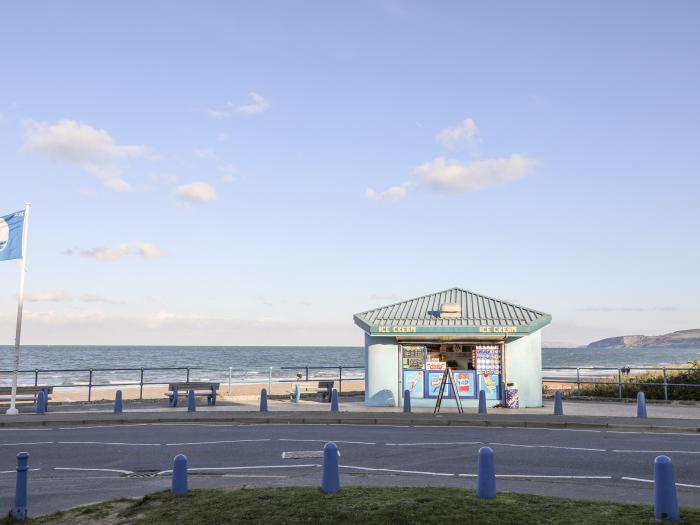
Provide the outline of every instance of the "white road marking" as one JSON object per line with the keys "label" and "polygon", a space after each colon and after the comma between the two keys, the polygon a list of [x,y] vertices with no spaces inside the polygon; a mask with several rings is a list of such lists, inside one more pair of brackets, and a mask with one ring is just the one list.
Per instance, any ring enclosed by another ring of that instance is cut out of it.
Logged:
{"label": "white road marking", "polygon": [[138,423],[124,424],[114,423],[116,424],[104,425],[82,426],[58,427],[51,430],[80,430],[84,429],[107,428],[120,428],[124,427],[147,426],[151,424],[147,423]]}
{"label": "white road marking", "polygon": [[626,450],[612,450],[612,452],[619,453],[645,453],[666,454],[700,454],[700,451],[693,451],[671,450]]}
{"label": "white road marking", "polygon": [[391,446],[434,446],[457,445],[474,445],[483,444],[483,442],[477,441],[472,441],[468,442],[434,442],[412,443],[387,443],[384,445]]}
{"label": "white road marking", "polygon": [[428,475],[432,476],[451,477],[455,477],[457,474],[449,473],[432,472],[424,471],[400,470],[396,469],[380,468],[375,468],[354,466],[344,465],[339,465],[340,468],[360,470],[366,471],[387,472],[394,473],[411,474]]}
{"label": "white road marking", "polygon": [[1,432],[10,431],[50,431],[54,429],[50,428],[47,428],[43,427],[39,428],[23,427],[19,428],[0,428],[0,434]]}
{"label": "white road marking", "polygon": [[[585,432],[598,433],[602,432],[601,430],[585,429],[556,428],[532,427],[528,427],[506,426],[505,428],[521,430],[536,430],[557,431],[580,432]],[[497,427],[475,427],[478,428],[492,429]]]}
{"label": "white road marking", "polygon": [[0,446],[21,446],[34,445],[53,444],[53,442],[49,441],[45,442],[35,442],[15,443],[0,443]]}
{"label": "white road marking", "polygon": [[621,434],[634,434],[657,435],[655,436],[662,435],[674,435],[683,436],[700,437],[700,433],[692,433],[670,432],[662,432],[640,431],[614,431],[610,430],[606,433]]}
{"label": "white road marking", "polygon": [[[314,450],[312,451],[286,451],[282,453],[282,459],[298,459],[319,458],[324,457],[324,451],[320,450]],[[338,451],[338,456],[340,456],[340,451]]]}
{"label": "white road marking", "polygon": [[372,445],[376,445],[375,442],[348,441],[336,440],[328,439],[330,440],[312,439],[297,439],[279,438],[279,441],[294,442],[319,442],[323,443],[332,442],[338,444],[338,443],[345,444],[351,444]]}
{"label": "white road marking", "polygon": [[[259,469],[267,469],[290,468],[300,468],[321,467],[321,464],[293,464],[289,465],[272,465],[250,466],[219,467],[210,467],[188,468],[188,471],[208,471],[231,470],[244,470],[248,469],[252,470]],[[157,475],[172,474],[172,469],[157,472]]]}
{"label": "white road marking", "polygon": [[159,443],[135,443],[113,442],[106,442],[84,441],[59,441],[55,444],[65,444],[92,445],[97,445],[120,446],[163,446]]}
{"label": "white road marking", "polygon": [[[11,470],[1,471],[0,470],[0,474],[7,474],[11,473],[14,474],[16,473],[16,469]],[[37,471],[42,470],[39,468],[30,468],[29,471]]]}
{"label": "white road marking", "polygon": [[129,475],[134,473],[134,472],[127,470],[114,469],[98,468],[82,468],[60,467],[54,467],[54,470],[69,471],[86,471],[105,472],[109,472],[125,474]]}
{"label": "white road marking", "polygon": [[532,478],[555,479],[612,479],[612,476],[587,476],[565,475],[542,475],[512,474],[497,474],[496,477],[505,478]]}
{"label": "white road marking", "polygon": [[251,439],[229,440],[215,441],[193,442],[169,443],[164,444],[166,446],[184,446],[199,445],[222,444],[238,443],[249,442],[268,442],[272,439],[264,438],[266,439]]}
{"label": "white road marking", "polygon": [[606,452],[606,449],[590,448],[575,447],[571,447],[548,445],[538,445],[516,444],[489,442],[488,445],[499,446],[534,448],[561,449],[567,450],[586,451],[602,452]]}
{"label": "white road marking", "polygon": [[264,475],[242,474],[225,474],[221,477],[234,478],[280,478],[285,479],[290,476],[278,475]]}

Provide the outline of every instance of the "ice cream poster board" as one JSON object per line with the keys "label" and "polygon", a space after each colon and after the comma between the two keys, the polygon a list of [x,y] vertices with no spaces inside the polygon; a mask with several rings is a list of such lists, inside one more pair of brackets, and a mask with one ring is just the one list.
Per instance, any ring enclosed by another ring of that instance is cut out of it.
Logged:
{"label": "ice cream poster board", "polygon": [[465,397],[476,397],[475,382],[475,375],[473,372],[465,371],[455,371],[454,374],[455,380],[459,393],[460,398]]}
{"label": "ice cream poster board", "polygon": [[500,399],[500,374],[479,373],[478,376],[479,390],[484,390],[486,399],[493,400]]}
{"label": "ice cream poster board", "polygon": [[424,398],[424,370],[407,370],[403,372],[403,390],[409,390],[411,398]]}
{"label": "ice cream poster board", "polygon": [[[440,386],[442,378],[444,372],[428,372],[428,396],[433,397],[437,397],[439,393]],[[451,386],[449,380],[448,380],[445,387],[444,394],[445,397],[449,397],[451,394]]]}

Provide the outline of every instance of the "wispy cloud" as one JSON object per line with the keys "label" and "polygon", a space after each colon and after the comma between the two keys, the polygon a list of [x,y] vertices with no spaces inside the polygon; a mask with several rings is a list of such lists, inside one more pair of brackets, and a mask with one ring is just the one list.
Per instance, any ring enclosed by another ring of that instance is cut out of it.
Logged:
{"label": "wispy cloud", "polygon": [[196,181],[191,183],[178,186],[175,190],[175,195],[183,204],[204,203],[210,202],[216,200],[218,196],[216,191],[212,186],[205,182],[200,181]]}
{"label": "wispy cloud", "polygon": [[466,118],[455,126],[446,128],[440,131],[436,137],[436,141],[443,147],[449,150],[455,150],[464,147],[474,148],[476,144],[480,141],[479,131],[474,120],[470,118]]}
{"label": "wispy cloud", "polygon": [[130,185],[123,177],[123,172],[120,162],[126,159],[142,157],[146,154],[146,147],[139,145],[118,145],[107,131],[71,120],[62,120],[54,124],[31,121],[25,122],[25,151],[78,166],[82,170],[100,179],[107,189],[120,192],[130,190]]}
{"label": "wispy cloud", "polygon": [[261,94],[255,92],[251,92],[248,94],[249,102],[245,104],[235,104],[231,102],[227,102],[224,106],[217,108],[211,108],[207,109],[207,114],[213,118],[220,119],[230,117],[237,113],[248,115],[253,115],[263,113],[272,107],[270,102]]}
{"label": "wispy cloud", "polygon": [[383,191],[378,191],[372,188],[368,188],[366,191],[366,196],[371,199],[378,201],[397,201],[403,199],[407,194],[409,190],[413,188],[415,184],[409,181],[410,182],[405,182],[399,185],[390,187]]}
{"label": "wispy cloud", "polygon": [[135,256],[147,259],[153,259],[161,257],[165,254],[152,243],[141,241],[135,241],[130,243],[125,243],[112,247],[98,247],[87,249],[72,249],[64,251],[63,254],[68,255],[77,255],[103,262],[111,262],[120,260],[130,256]]}
{"label": "wispy cloud", "polygon": [[115,304],[124,304],[124,301],[116,300],[94,294],[85,294],[75,295],[67,291],[59,290],[54,291],[38,292],[28,293],[26,297],[27,302],[56,302],[60,303],[65,302],[79,302],[92,303]]}

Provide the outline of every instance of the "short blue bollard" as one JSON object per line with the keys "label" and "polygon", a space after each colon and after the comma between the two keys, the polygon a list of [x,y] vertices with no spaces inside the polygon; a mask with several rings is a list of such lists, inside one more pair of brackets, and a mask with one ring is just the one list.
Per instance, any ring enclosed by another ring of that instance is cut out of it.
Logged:
{"label": "short blue bollard", "polygon": [[404,390],[403,399],[403,412],[406,413],[411,413],[411,399],[410,392],[408,389]]}
{"label": "short blue bollard", "polygon": [[340,490],[338,455],[338,449],[336,444],[332,442],[329,442],[324,445],[323,456],[323,465],[322,482],[321,487],[323,492],[329,494],[336,493]]}
{"label": "short blue bollard", "polygon": [[485,499],[492,499],[496,497],[496,484],[494,458],[493,450],[488,447],[481,447],[478,452],[477,477],[477,497]]}
{"label": "short blue bollard", "polygon": [[654,462],[654,515],[656,519],[674,521],[678,520],[680,516],[676,490],[675,477],[672,461],[669,457],[662,455],[657,457]]}
{"label": "short blue bollard", "polygon": [[177,385],[173,385],[172,390],[172,392],[171,407],[177,407],[178,405],[179,388]]}
{"label": "short blue bollard", "polygon": [[637,395],[637,418],[647,418],[647,414],[645,398],[645,394],[640,391]]}
{"label": "short blue bollard", "polygon": [[480,390],[479,392],[478,411],[479,414],[487,414],[486,398],[486,394],[484,390]]}
{"label": "short blue bollard", "polygon": [[338,393],[336,389],[332,389],[331,400],[331,412],[337,412],[339,411],[338,400]]}
{"label": "short blue bollard", "polygon": [[188,485],[187,458],[184,454],[179,454],[174,458],[171,488],[171,492],[174,494],[186,494],[188,491]]}
{"label": "short blue bollard", "polygon": [[49,403],[49,393],[48,388],[45,387],[43,390],[44,394],[44,412],[48,412],[49,410],[48,401]]}
{"label": "short blue bollard", "polygon": [[115,394],[114,413],[122,413],[123,409],[122,392],[121,390],[117,390]]}
{"label": "short blue bollard", "polygon": [[37,393],[36,400],[36,413],[39,414],[45,414],[45,404],[44,397],[45,395],[43,390],[41,390]]}
{"label": "short blue bollard", "polygon": [[558,389],[555,393],[554,404],[554,415],[557,416],[562,416],[564,415],[563,408],[563,404],[561,392]]}
{"label": "short blue bollard", "polygon": [[17,454],[16,479],[16,491],[14,504],[10,512],[10,515],[12,519],[20,521],[26,520],[27,516],[27,507],[28,501],[27,494],[28,462],[29,454],[26,452],[21,452]]}
{"label": "short blue bollard", "polygon": [[188,412],[195,412],[196,410],[196,405],[195,394],[194,392],[191,388],[188,392]]}
{"label": "short blue bollard", "polygon": [[267,395],[267,391],[264,387],[261,391],[260,402],[260,412],[267,412],[268,410]]}
{"label": "short blue bollard", "polygon": [[300,401],[301,391],[300,386],[297,382],[294,386],[293,399],[293,401],[298,403]]}

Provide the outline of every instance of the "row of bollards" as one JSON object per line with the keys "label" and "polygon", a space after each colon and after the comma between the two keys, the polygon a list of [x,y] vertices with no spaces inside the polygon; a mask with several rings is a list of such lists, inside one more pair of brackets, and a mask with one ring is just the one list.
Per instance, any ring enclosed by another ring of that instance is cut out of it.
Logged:
{"label": "row of bollards", "polygon": [[[674,521],[680,518],[673,464],[669,457],[662,455],[655,458],[654,465],[654,515],[656,519]],[[497,496],[494,451],[489,447],[481,447],[478,452],[477,465],[476,496],[485,499],[493,499]],[[17,456],[15,500],[10,513],[11,518],[18,521],[23,521],[27,519],[28,498],[27,494],[28,480],[28,465],[29,453],[20,451]],[[340,489],[338,446],[332,442],[324,444],[321,489],[326,494],[337,493]],[[171,484],[171,492],[176,495],[186,494],[188,490],[188,480],[187,457],[181,453],[174,457]]]}
{"label": "row of bollards", "polygon": [[[645,394],[641,391],[637,393],[637,418],[647,418],[647,412],[645,398]],[[564,416],[562,395],[559,390],[556,390],[554,398],[554,412],[553,412],[555,416]],[[479,413],[481,413],[481,398],[480,396],[479,405]]]}

